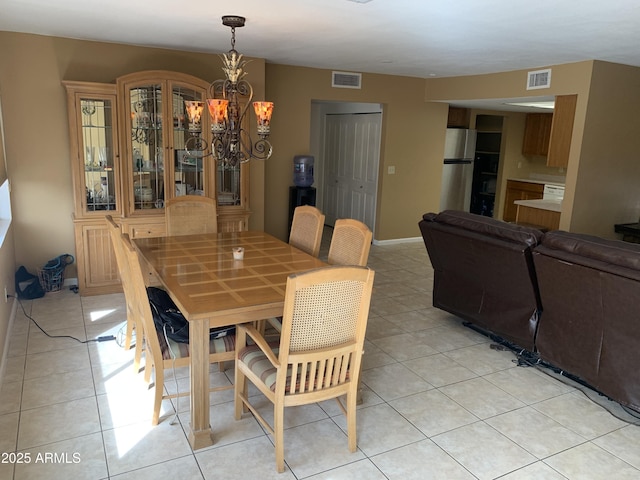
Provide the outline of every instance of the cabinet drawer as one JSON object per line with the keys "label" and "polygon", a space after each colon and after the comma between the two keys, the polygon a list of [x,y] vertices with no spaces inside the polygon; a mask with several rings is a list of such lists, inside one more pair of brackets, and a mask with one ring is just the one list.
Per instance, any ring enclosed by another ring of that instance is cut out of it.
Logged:
{"label": "cabinet drawer", "polygon": [[166,226],[163,222],[159,224],[150,224],[130,225],[129,230],[129,234],[133,239],[138,238],[159,237],[166,236]]}

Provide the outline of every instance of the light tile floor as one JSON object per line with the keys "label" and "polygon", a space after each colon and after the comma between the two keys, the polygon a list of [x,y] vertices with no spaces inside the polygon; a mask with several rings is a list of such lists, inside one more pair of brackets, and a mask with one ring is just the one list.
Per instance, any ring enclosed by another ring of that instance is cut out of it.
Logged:
{"label": "light tile floor", "polygon": [[[432,270],[422,242],[371,247],[370,263],[376,274],[363,368],[364,402],[358,413],[358,452],[348,453],[344,419],[333,402],[287,410],[285,438],[286,473],[276,474],[272,440],[251,416],[234,421],[231,390],[211,395],[211,416],[216,445],[193,452],[188,444],[184,427],[189,421],[188,400],[182,397],[175,422],[171,403],[165,401],[163,421],[155,428],[150,425],[152,399],[141,375],[133,372],[132,351],[125,351],[115,342],[82,344],[68,338],[47,338],[18,308],[0,400],[0,479],[147,479],[168,478],[195,479],[450,479],[640,479],[640,427],[621,408],[576,385],[568,384],[538,369],[519,366],[513,353],[491,347],[491,340],[461,325],[460,319],[431,307]],[[115,333],[120,340],[125,313],[122,294],[83,298],[67,290],[25,303],[26,310],[49,334],[73,336],[84,339]],[[180,369],[166,382],[167,389],[188,388],[188,370]],[[231,364],[223,374],[212,366],[212,383],[230,383],[234,377]]]}

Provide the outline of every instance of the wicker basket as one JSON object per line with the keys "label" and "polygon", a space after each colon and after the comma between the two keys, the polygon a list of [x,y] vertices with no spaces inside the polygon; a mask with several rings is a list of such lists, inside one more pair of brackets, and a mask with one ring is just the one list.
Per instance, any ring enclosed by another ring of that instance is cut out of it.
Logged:
{"label": "wicker basket", "polygon": [[60,269],[53,270],[41,269],[38,270],[38,275],[41,285],[46,292],[57,292],[61,290],[63,286],[64,282],[64,268]]}
{"label": "wicker basket", "polygon": [[41,285],[45,292],[56,292],[62,290],[64,282],[64,269],[70,264],[74,262],[74,257],[69,254],[63,254],[51,260],[42,268],[38,270],[38,275]]}

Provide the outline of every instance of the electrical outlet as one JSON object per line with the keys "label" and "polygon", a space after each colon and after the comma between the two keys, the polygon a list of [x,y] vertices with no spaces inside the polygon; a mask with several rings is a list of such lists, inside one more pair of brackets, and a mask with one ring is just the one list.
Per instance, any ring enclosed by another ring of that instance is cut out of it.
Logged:
{"label": "electrical outlet", "polygon": [[9,302],[8,301],[9,296],[7,287],[5,285],[4,289],[4,293],[5,303]]}

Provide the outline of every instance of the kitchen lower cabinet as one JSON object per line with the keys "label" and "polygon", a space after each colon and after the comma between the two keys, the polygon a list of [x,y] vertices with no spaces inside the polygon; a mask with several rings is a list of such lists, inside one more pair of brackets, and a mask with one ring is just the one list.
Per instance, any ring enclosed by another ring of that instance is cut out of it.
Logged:
{"label": "kitchen lower cabinet", "polygon": [[503,213],[503,220],[509,222],[515,222],[517,214],[517,206],[514,202],[518,200],[523,200],[542,199],[543,197],[544,184],[512,180],[508,180],[507,183]]}
{"label": "kitchen lower cabinet", "polygon": [[559,228],[560,218],[560,212],[521,205],[517,205],[517,214],[516,221],[520,224],[527,224],[539,228],[541,227],[550,230],[556,230]]}

